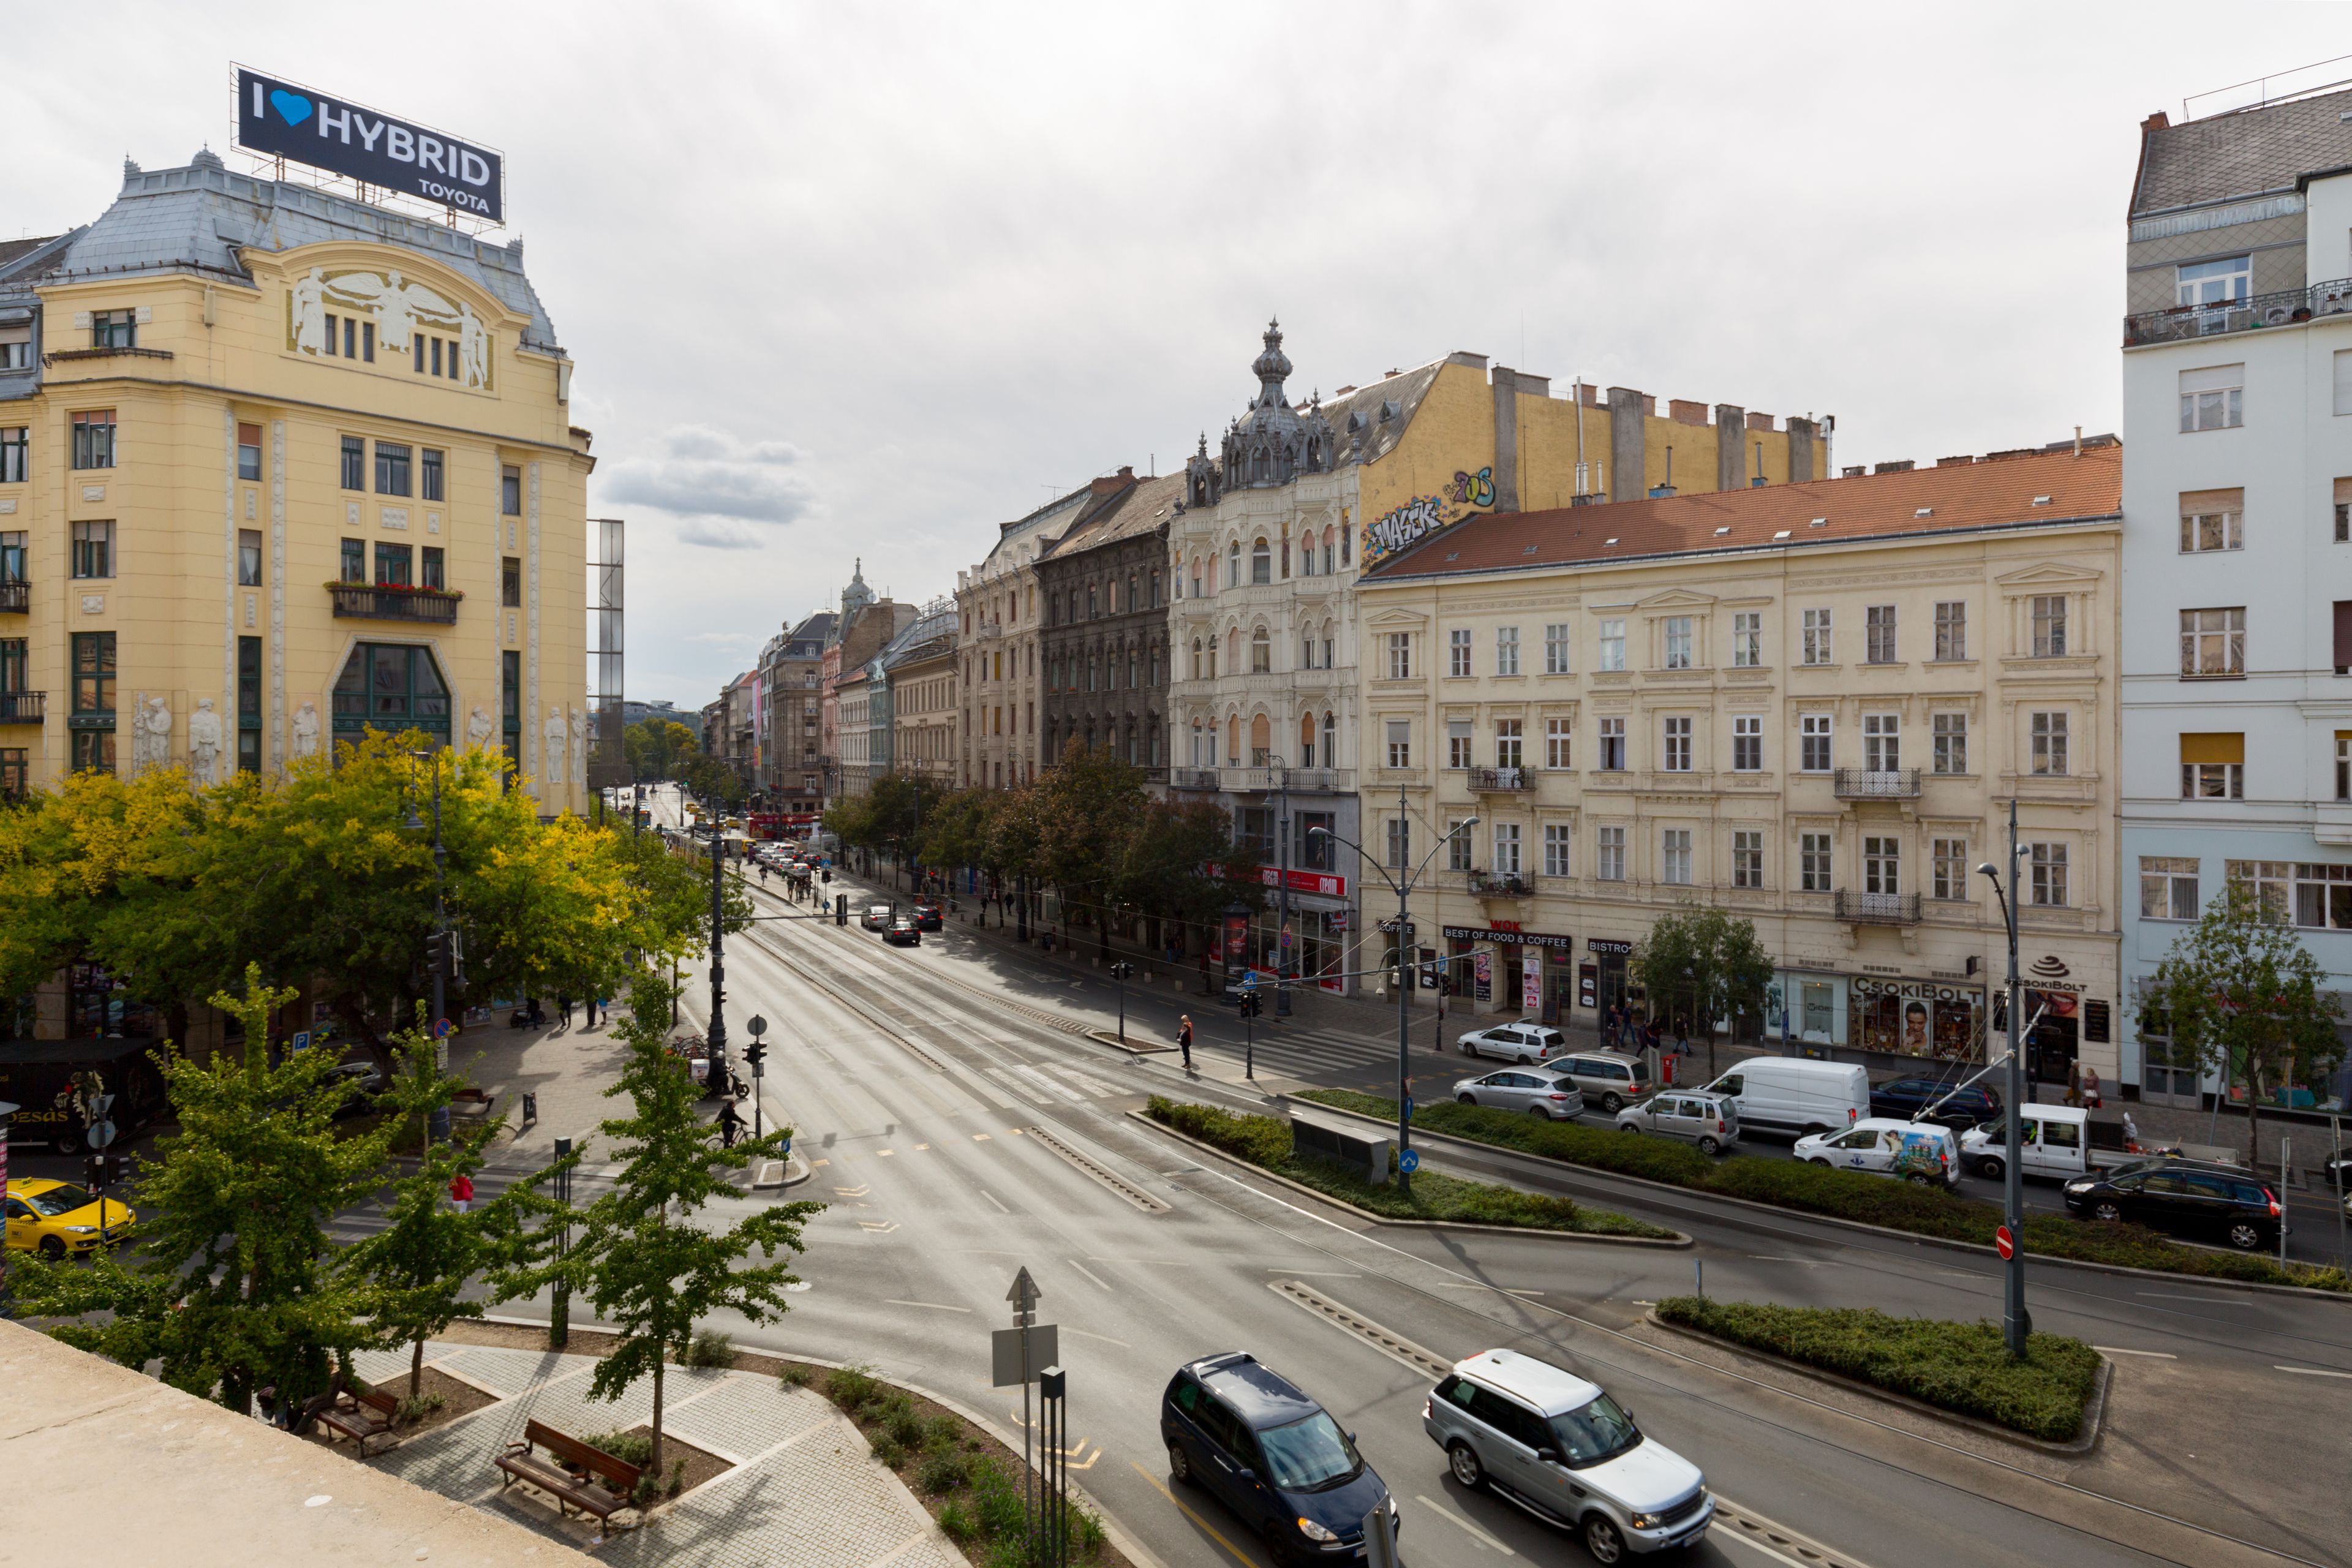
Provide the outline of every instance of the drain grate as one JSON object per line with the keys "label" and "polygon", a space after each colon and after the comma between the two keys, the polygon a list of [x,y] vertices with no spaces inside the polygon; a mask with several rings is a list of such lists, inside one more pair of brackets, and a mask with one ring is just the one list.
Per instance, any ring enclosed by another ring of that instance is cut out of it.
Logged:
{"label": "drain grate", "polygon": [[1270,1281],[1269,1289],[1306,1310],[1328,1321],[1394,1361],[1436,1379],[1451,1373],[1453,1363],[1357,1313],[1341,1303],[1296,1280]]}
{"label": "drain grate", "polygon": [[1157,1214],[1171,1212],[1171,1205],[1128,1182],[1043,1127],[1032,1124],[1027,1131],[1034,1137],[1076,1167],[1144,1212]]}

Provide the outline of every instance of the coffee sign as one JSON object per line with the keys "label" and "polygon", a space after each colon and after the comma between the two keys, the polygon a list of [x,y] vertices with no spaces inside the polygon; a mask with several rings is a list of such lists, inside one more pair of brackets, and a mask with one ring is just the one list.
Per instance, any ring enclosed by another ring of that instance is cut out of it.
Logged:
{"label": "coffee sign", "polygon": [[238,145],[252,152],[291,159],[368,184],[381,185],[496,222],[503,222],[503,159],[498,153],[239,66],[237,70]]}

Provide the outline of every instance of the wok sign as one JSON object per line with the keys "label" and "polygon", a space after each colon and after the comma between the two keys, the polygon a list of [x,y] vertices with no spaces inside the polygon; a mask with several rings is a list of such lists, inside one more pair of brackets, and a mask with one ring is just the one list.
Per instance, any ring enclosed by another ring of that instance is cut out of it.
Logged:
{"label": "wok sign", "polygon": [[253,152],[289,158],[360,181],[406,193],[497,222],[503,220],[503,161],[500,153],[242,67],[237,68],[238,145]]}

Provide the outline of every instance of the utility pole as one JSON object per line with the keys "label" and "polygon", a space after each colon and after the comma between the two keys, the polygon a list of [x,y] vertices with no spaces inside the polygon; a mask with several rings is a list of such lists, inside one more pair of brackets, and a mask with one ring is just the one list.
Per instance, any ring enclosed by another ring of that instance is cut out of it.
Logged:
{"label": "utility pole", "polygon": [[2004,1119],[2003,1224],[1997,1237],[2004,1263],[2003,1324],[2005,1345],[2014,1359],[2024,1359],[2032,1324],[2025,1302],[2024,1278],[2021,1106],[2026,1089],[2021,1051],[2022,1002],[2019,962],[2018,905],[2021,891],[2017,881],[2024,852],[2017,838],[2017,802],[2012,796],[2009,816],[2008,887],[1989,861],[1977,868],[1991,880],[2003,910],[2007,940],[2006,1007],[2009,1041]]}
{"label": "utility pole", "polygon": [[1290,846],[1286,763],[1278,757],[1270,759],[1278,770],[1279,784],[1278,830],[1280,837],[1278,857],[1276,973],[1276,1016],[1285,1018],[1291,1015],[1291,1000],[1288,982],[1291,960],[1291,937],[1288,896],[1288,853]]}
{"label": "utility pole", "polygon": [[723,1016],[723,896],[724,836],[715,821],[711,842],[710,936],[710,989],[709,1025],[707,1036],[707,1096],[725,1096],[729,1089],[726,1080],[726,1035]]}
{"label": "utility pole", "polygon": [[[435,910],[432,929],[426,941],[426,961],[431,995],[431,1033],[436,1072],[446,1072],[447,1067],[446,980],[457,963],[457,946],[447,924],[445,901],[446,854],[441,827],[438,751],[427,750],[410,753],[413,761],[422,758],[432,770],[432,853],[435,873]],[[450,1110],[445,1105],[437,1105],[428,1113],[426,1133],[429,1142],[447,1142],[451,1135]],[[413,804],[407,806],[403,827],[420,830],[425,826],[415,815]]]}
{"label": "utility pole", "polygon": [[[1410,1138],[1409,1013],[1407,990],[1411,973],[1408,947],[1411,926],[1409,915],[1410,878],[1402,875],[1394,881],[1399,899],[1396,931],[1397,970],[1395,985],[1397,1003],[1397,1142],[1400,1194],[1410,1196],[1412,1166]],[[1402,833],[1408,809],[1405,784],[1400,775],[1398,823]],[[1401,855],[1399,870],[1403,873],[1406,856]]]}

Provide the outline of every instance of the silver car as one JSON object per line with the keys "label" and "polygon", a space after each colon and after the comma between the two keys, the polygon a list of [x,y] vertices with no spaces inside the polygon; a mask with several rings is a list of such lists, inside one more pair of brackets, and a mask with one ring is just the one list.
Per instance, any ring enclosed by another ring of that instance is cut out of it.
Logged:
{"label": "silver car", "polygon": [[1620,1563],[1627,1553],[1687,1547],[1706,1532],[1715,1509],[1700,1468],[1642,1434],[1632,1415],[1591,1381],[1517,1352],[1496,1349],[1462,1362],[1431,1391],[1423,1408],[1424,1431],[1446,1452],[1452,1478],[1467,1489],[1493,1488],[1521,1506],[1577,1531],[1592,1558],[1604,1565]]}
{"label": "silver car", "polygon": [[1472,1031],[1458,1037],[1457,1047],[1464,1054],[1495,1057],[1531,1064],[1565,1048],[1566,1037],[1560,1031],[1530,1018]]}
{"label": "silver car", "polygon": [[1619,1110],[1615,1121],[1619,1130],[1629,1132],[1648,1132],[1689,1139],[1706,1153],[1714,1155],[1738,1140],[1738,1127],[1736,1104],[1727,1097],[1668,1089]]}
{"label": "silver car", "polygon": [[1454,1099],[1461,1103],[1526,1112],[1555,1120],[1573,1119],[1584,1110],[1583,1098],[1573,1081],[1551,1074],[1520,1069],[1498,1071],[1480,1078],[1459,1080],[1454,1086]]}
{"label": "silver car", "polygon": [[1645,1096],[1650,1087],[1643,1064],[1639,1058],[1617,1051],[1596,1050],[1549,1056],[1538,1064],[1538,1069],[1572,1078],[1588,1099],[1596,1100],[1604,1110],[1613,1115],[1622,1105]]}

